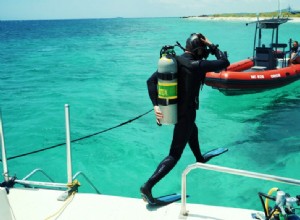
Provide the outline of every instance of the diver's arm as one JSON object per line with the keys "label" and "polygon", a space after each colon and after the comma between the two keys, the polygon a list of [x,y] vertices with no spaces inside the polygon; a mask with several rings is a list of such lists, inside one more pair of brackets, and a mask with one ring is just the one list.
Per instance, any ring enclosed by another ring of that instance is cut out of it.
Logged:
{"label": "diver's arm", "polygon": [[207,72],[217,72],[222,70],[226,68],[230,65],[230,63],[228,59],[226,54],[219,49],[218,46],[216,46],[210,42],[208,40],[209,44],[208,42],[207,44],[210,50],[211,54],[215,55],[215,56],[217,60],[211,60],[213,61],[208,60],[204,60],[200,62],[200,67],[204,69],[206,73]]}
{"label": "diver's arm", "polygon": [[147,83],[148,93],[151,101],[153,105],[154,106],[158,106],[158,102],[157,97],[158,97],[157,86],[158,83],[157,72],[154,72],[149,78],[147,81]]}
{"label": "diver's arm", "polygon": [[154,111],[156,117],[156,121],[158,125],[161,125],[159,120],[163,118],[163,115],[158,105],[158,101],[157,99],[158,95],[157,88],[158,81],[157,76],[157,72],[154,72],[151,77],[147,80],[147,84],[149,96],[151,100],[153,105]]}
{"label": "diver's arm", "polygon": [[227,68],[230,64],[228,60],[218,59],[220,60],[204,60],[200,61],[200,69],[205,72],[218,72],[222,70]]}
{"label": "diver's arm", "polygon": [[228,60],[227,55],[225,55],[225,53],[220,50],[215,46],[213,44],[214,48],[212,49],[213,51],[213,53],[217,59],[218,60],[223,60],[228,62],[228,64],[230,64]]}
{"label": "diver's arm", "polygon": [[222,51],[217,48],[216,48],[214,52],[215,56],[216,56],[217,60],[203,60],[199,62],[200,68],[202,71],[207,72],[217,72],[227,68],[230,64],[230,63],[226,56]]}
{"label": "diver's arm", "polygon": [[218,45],[215,45],[207,38],[204,39],[201,39],[201,40],[205,45],[209,47],[211,54],[216,56],[217,60],[222,60],[226,62],[228,62],[228,67],[230,64],[227,58],[227,55],[220,50],[218,49]]}

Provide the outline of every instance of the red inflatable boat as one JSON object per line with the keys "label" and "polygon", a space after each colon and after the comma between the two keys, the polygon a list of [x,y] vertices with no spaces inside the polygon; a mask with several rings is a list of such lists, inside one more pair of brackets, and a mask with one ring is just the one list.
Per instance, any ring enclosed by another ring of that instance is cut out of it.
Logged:
{"label": "red inflatable boat", "polygon": [[[256,23],[256,29],[254,41],[253,58],[240,61],[232,64],[225,70],[219,73],[210,72],[206,74],[205,84],[217,89],[226,95],[235,95],[251,93],[255,93],[270,89],[281,87],[300,79],[300,64],[292,65],[288,66],[285,49],[288,44],[278,44],[278,26],[290,20],[287,18],[276,18],[274,19],[259,20],[252,23]],[[261,47],[261,33],[262,29],[272,29],[273,31],[270,47],[263,45]],[[258,43],[256,47],[256,39],[258,39]],[[273,40],[274,32],[276,37]]]}
{"label": "red inflatable boat", "polygon": [[286,67],[267,70],[263,67],[259,66],[254,66],[254,61],[250,59],[245,59],[247,60],[240,61],[229,66],[227,70],[220,73],[216,73],[212,72],[207,73],[205,83],[207,85],[217,89],[226,95],[234,95],[251,93],[255,93],[269,89],[281,87],[293,82],[300,78],[300,65],[293,65]]}

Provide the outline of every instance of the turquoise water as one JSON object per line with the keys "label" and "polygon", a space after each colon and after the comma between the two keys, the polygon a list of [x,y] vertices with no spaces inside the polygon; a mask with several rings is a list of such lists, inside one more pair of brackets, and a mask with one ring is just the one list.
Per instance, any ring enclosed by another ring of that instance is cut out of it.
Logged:
{"label": "turquoise water", "polygon": [[[71,136],[72,140],[113,127],[143,114],[152,109],[146,87],[146,80],[156,68],[161,46],[179,41],[183,44],[190,33],[201,32],[213,42],[220,44],[220,49],[228,51],[230,62],[246,58],[252,55],[254,25],[247,26],[241,21],[230,22],[189,20],[177,18],[147,18],[139,19],[54,20],[50,21],[0,21],[0,106],[2,110],[6,145],[8,158],[48,147],[65,142],[64,104],[70,104]],[[209,163],[228,167],[299,179],[300,133],[300,82],[296,82],[288,86],[257,94],[228,97],[209,87],[205,87],[201,93],[200,107],[197,118],[201,148],[203,152],[216,147],[229,147],[229,152]],[[72,143],[73,172],[82,171],[90,178],[103,194],[127,196],[139,198],[139,187],[152,173],[160,161],[167,155],[172,136],[173,125],[158,127],[155,122],[153,111],[138,119],[125,125],[89,138]],[[190,196],[188,202],[261,209],[257,191],[266,192],[272,187],[277,186],[293,195],[299,194],[299,188],[292,186],[207,171],[195,170],[188,175],[187,191]],[[8,160],[10,176],[16,174],[19,180],[36,168],[41,168],[58,182],[66,182],[66,151],[64,145],[46,151]],[[187,165],[195,162],[192,154],[187,146],[179,163],[153,190],[154,195],[166,194],[181,191],[181,174]],[[289,23],[282,26],[280,41],[287,44],[290,38],[297,39],[299,33],[294,30],[299,28],[300,23]],[[80,192],[93,192],[84,179],[78,179],[82,184]],[[44,178],[38,175],[34,179],[39,180]]]}

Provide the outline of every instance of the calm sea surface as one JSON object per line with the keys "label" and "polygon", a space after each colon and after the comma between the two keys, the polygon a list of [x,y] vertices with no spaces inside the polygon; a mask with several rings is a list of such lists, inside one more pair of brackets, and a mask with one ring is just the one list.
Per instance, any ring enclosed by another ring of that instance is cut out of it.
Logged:
{"label": "calm sea surface", "polygon": [[[65,142],[64,104],[70,104],[71,138],[73,140],[111,128],[143,114],[152,109],[146,86],[146,80],[156,69],[161,47],[178,41],[185,45],[186,38],[193,32],[201,32],[222,49],[227,51],[231,62],[252,56],[254,25],[246,26],[244,21],[205,21],[174,18],[118,19],[31,21],[0,21],[0,106],[2,110],[4,131],[8,158],[53,146]],[[299,179],[300,155],[300,81],[285,87],[257,94],[228,97],[207,86],[201,92],[200,108],[197,117],[201,147],[203,153],[215,147],[228,147],[230,152],[210,161],[211,164],[222,165],[228,167]],[[154,113],[150,112],[136,120],[114,129],[72,143],[73,172],[83,171],[103,194],[126,196],[140,198],[139,188],[153,172],[157,165],[168,153],[172,135],[173,126],[158,127],[155,122]],[[195,170],[188,175],[187,191],[190,196],[188,202],[261,209],[257,192],[267,192],[272,187],[278,187],[292,195],[299,194],[299,187],[200,170]],[[66,182],[67,178],[65,145],[48,150],[8,160],[9,173],[21,179],[35,168],[41,168],[57,182]],[[179,163],[152,191],[155,196],[181,191],[181,174],[186,166],[196,162],[188,146]],[[280,31],[280,42],[287,43],[290,38],[300,40],[299,32],[300,24],[291,22],[283,25]],[[85,180],[78,178],[82,185],[80,192],[93,192]],[[48,180],[39,174],[32,179]]]}

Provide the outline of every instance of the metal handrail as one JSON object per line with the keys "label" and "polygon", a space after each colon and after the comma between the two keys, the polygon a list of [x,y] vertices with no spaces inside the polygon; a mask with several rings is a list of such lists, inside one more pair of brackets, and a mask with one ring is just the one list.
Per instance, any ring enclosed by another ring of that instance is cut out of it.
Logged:
{"label": "metal handrail", "polygon": [[[58,188],[68,188],[68,184],[66,183],[58,183],[54,182],[54,180],[41,169],[39,168],[37,168],[30,173],[21,180],[15,179],[17,180],[13,180],[17,183],[28,187],[34,185],[34,186],[38,186]],[[35,173],[40,172],[50,180],[52,182],[48,182],[32,181],[28,180],[28,178],[32,177]],[[88,183],[96,192],[96,193],[101,194],[99,190],[96,187],[85,174],[81,171],[78,171],[73,177],[71,182],[76,179],[79,175],[83,176]]]}
{"label": "metal handrail", "polygon": [[[45,173],[42,169],[38,168],[34,170],[26,176],[21,180],[16,179],[12,180],[16,183],[29,187],[36,186],[43,187],[66,188],[70,188],[70,184],[71,186],[74,179],[79,175],[83,175],[86,180],[95,191],[99,194],[101,193],[99,191],[95,186],[81,171],[76,173],[73,178],[72,175],[72,163],[70,130],[70,115],[69,110],[70,108],[68,104],[65,104],[65,115],[66,137],[66,142],[67,164],[67,172],[68,182],[66,183],[55,183],[51,177]],[[6,152],[4,141],[4,135],[2,123],[2,117],[1,108],[0,111],[0,140],[2,156],[3,170],[3,174],[6,182],[13,178],[9,177],[7,165]],[[26,180],[38,172],[40,172],[46,176],[51,182],[32,181],[28,180]]]}
{"label": "metal handrail", "polygon": [[26,180],[35,174],[35,173],[40,172],[45,176],[52,182],[53,182],[55,181],[40,168],[36,168],[38,169],[35,169],[21,180]]}
{"label": "metal handrail", "polygon": [[14,180],[15,182],[16,183],[21,184],[26,186],[33,185],[46,187],[63,188],[68,188],[68,184],[67,183],[63,183],[47,182],[34,181],[24,180],[16,180],[18,179]]}
{"label": "metal handrail", "polygon": [[100,192],[95,186],[88,178],[82,171],[77,172],[73,177],[73,180],[77,178],[77,176],[82,175],[92,188],[99,194],[102,194]]}
{"label": "metal handrail", "polygon": [[[32,185],[42,187],[40,186],[46,187],[63,188],[65,188],[64,189],[68,187],[67,184],[68,183],[55,183],[54,181],[46,172],[39,168],[38,168],[36,169],[35,169],[22,179],[21,180],[15,179],[14,182],[25,186],[26,187],[32,187]],[[38,173],[36,172],[40,172],[41,173],[51,181],[52,182],[49,182],[33,181],[27,180],[35,174]]]}
{"label": "metal handrail", "polygon": [[201,163],[190,164],[183,172],[182,175],[181,202],[181,208],[180,215],[187,216],[188,212],[186,208],[186,177],[188,173],[192,170],[199,168],[220,172],[232,174],[240,176],[244,176],[258,179],[284,183],[289,184],[300,186],[300,180],[282,177],[271,175],[254,172],[252,172],[244,170],[236,169],[220,166]]}

